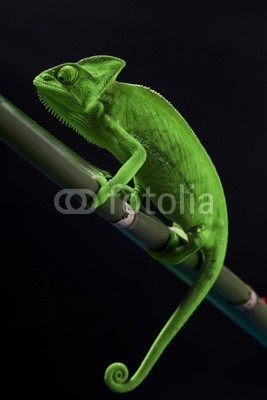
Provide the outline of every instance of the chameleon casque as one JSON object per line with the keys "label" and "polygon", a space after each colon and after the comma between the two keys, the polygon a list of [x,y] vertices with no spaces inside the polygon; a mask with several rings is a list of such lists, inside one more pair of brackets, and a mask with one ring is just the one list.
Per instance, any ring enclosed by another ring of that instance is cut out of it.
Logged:
{"label": "chameleon casque", "polygon": [[[145,86],[116,81],[116,77],[125,65],[123,60],[114,56],[100,55],[83,59],[78,62],[65,63],[46,70],[36,77],[34,81],[40,99],[52,113],[90,142],[106,149],[114,155],[122,165],[111,180],[99,180],[100,188],[97,193],[97,206],[101,205],[119,188],[130,189],[128,185],[133,178],[136,193],[142,193],[149,187],[154,196],[151,200],[157,207],[157,201],[163,193],[171,193],[179,204],[179,191],[182,184],[185,189],[183,212],[177,207],[165,216],[173,223],[170,234],[175,235],[177,225],[181,226],[186,233],[188,239],[183,245],[175,246],[167,252],[148,249],[148,253],[161,262],[174,265],[180,263],[194,252],[200,250],[202,257],[202,263],[196,279],[189,291],[160,333],[135,374],[130,379],[127,367],[121,363],[113,363],[106,369],[105,380],[109,388],[117,392],[126,392],[132,390],[143,381],[166,347],[206,296],[213,285],[223,265],[227,246],[228,224],[226,202],[220,179],[210,158],[193,131],[177,110],[161,95]],[[201,195],[209,192],[213,200],[213,209],[206,213],[198,206]],[[194,198],[196,205],[193,213],[190,208],[189,189],[194,184]],[[163,203],[164,209],[170,210],[169,197],[165,196]]]}

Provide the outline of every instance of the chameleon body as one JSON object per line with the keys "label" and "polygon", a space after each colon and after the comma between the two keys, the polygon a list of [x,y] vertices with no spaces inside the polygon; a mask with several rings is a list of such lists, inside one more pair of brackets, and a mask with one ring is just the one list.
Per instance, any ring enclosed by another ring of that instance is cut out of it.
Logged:
{"label": "chameleon body", "polygon": [[[89,57],[73,63],[65,63],[46,70],[34,79],[34,84],[43,103],[60,119],[90,142],[106,149],[114,155],[122,165],[112,179],[99,182],[101,187],[97,193],[97,206],[102,204],[121,187],[129,188],[128,184],[133,178],[137,193],[144,191],[149,187],[153,195],[151,199],[157,207],[159,199],[164,209],[170,211],[165,215],[173,224],[172,235],[175,235],[175,225],[179,224],[187,234],[189,240],[181,246],[176,246],[170,251],[148,250],[149,254],[164,263],[176,265],[198,250],[202,253],[202,264],[195,282],[172,316],[162,330],[135,374],[129,378],[127,367],[120,363],[114,363],[107,368],[105,378],[107,384],[113,391],[126,392],[138,386],[148,374],[168,344],[185,323],[208,293],[215,281],[223,265],[227,244],[228,228],[226,202],[220,179],[210,158],[191,128],[177,110],[161,95],[145,86],[120,82],[115,79],[125,65],[124,61],[115,57],[102,55]],[[207,194],[212,197],[212,210],[205,211],[199,201]],[[176,200],[176,207],[171,207],[169,193]],[[183,208],[179,207],[181,199],[180,189],[183,188]],[[192,187],[194,187],[193,198],[195,207],[192,212]]]}

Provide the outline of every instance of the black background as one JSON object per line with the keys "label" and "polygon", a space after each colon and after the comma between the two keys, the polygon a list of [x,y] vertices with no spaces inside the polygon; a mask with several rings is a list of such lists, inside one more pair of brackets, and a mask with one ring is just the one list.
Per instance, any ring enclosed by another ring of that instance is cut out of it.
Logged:
{"label": "black background", "polygon": [[[3,347],[4,355],[1,359],[3,370],[1,388],[4,399],[101,399],[195,399],[198,395],[209,399],[266,399],[265,349],[209,303],[204,302],[166,351],[146,381],[132,393],[119,395],[108,391],[103,381],[103,373],[107,365],[114,361],[124,361],[134,372],[156,335],[186,292],[188,288],[159,264],[153,261],[140,249],[112,227],[95,215],[79,216],[62,215],[54,209],[53,199],[59,188],[4,144],[0,142],[1,210],[0,242],[1,252]],[[39,102],[32,80],[41,71],[58,64],[97,54],[110,54],[126,59],[127,66],[120,75],[119,80],[146,85],[160,92],[176,106],[193,128],[213,159],[223,182],[228,203],[230,226],[230,234],[226,265],[262,295],[267,294],[265,259],[266,162],[267,52],[267,12],[264,1],[178,1],[174,2],[100,1],[69,1],[21,2],[17,0],[3,3],[0,10],[0,41],[1,45],[0,90],[3,95],[49,131],[92,163],[114,173],[119,165],[106,152],[91,146],[52,117]]]}

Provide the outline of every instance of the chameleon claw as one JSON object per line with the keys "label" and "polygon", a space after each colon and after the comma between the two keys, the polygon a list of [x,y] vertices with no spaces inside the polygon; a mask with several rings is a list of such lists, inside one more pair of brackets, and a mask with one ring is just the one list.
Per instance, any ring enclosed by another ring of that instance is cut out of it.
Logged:
{"label": "chameleon claw", "polygon": [[179,227],[175,226],[170,228],[172,233],[167,243],[162,250],[158,251],[149,249],[147,251],[150,256],[165,264],[175,265],[179,264],[186,259],[191,255],[197,252],[205,243],[211,232],[207,229],[203,229],[200,227],[193,227],[188,233],[188,238],[186,241],[185,232],[183,232],[184,236],[181,236]]}

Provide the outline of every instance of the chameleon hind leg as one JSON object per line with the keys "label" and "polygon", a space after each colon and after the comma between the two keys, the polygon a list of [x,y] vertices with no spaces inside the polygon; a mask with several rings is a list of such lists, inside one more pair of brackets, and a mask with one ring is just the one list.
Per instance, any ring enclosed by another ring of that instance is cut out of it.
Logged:
{"label": "chameleon hind leg", "polygon": [[179,264],[193,254],[200,250],[206,242],[210,235],[211,231],[205,227],[192,227],[185,233],[179,225],[174,223],[172,227],[170,227],[171,234],[169,240],[162,250],[147,249],[148,254],[155,259],[163,263],[173,265]]}

